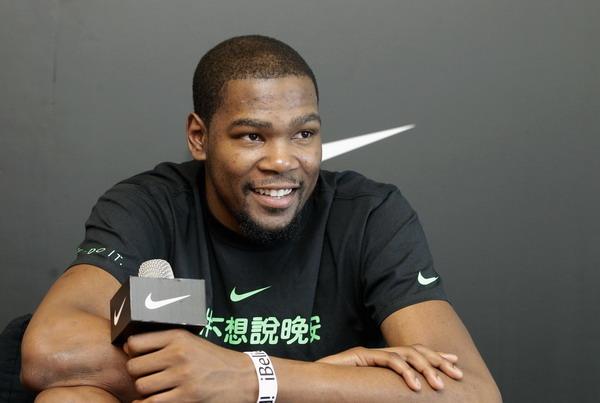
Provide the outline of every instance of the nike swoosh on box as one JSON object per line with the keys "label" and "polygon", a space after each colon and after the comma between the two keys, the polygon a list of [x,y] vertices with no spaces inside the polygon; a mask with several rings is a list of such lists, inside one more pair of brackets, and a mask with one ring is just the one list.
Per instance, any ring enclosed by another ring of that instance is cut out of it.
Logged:
{"label": "nike swoosh on box", "polygon": [[124,305],[127,298],[127,296],[123,301],[119,310],[118,313],[115,310],[113,320],[114,326],[116,326],[119,321]]}
{"label": "nike swoosh on box", "polygon": [[414,123],[404,126],[372,133],[326,143],[322,145],[322,161],[324,161],[343,154],[368,145],[386,138],[409,130],[415,127]]}
{"label": "nike swoosh on box", "polygon": [[152,293],[149,293],[145,300],[145,307],[150,310],[157,309],[189,297],[191,295],[186,295],[167,299],[155,301],[151,298]]}

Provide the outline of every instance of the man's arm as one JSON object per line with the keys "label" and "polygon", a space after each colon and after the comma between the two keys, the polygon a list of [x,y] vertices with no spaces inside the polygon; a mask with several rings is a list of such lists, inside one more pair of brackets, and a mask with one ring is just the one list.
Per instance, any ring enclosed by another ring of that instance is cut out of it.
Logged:
{"label": "man's arm", "polygon": [[[429,301],[416,304],[397,311],[385,319],[381,326],[382,332],[389,346],[403,346],[424,345],[436,351],[445,351],[450,352],[458,356],[457,365],[465,375],[459,381],[453,380],[441,372],[439,374],[445,385],[442,395],[450,401],[472,402],[496,402],[501,401],[500,393],[489,371],[464,325],[450,304],[444,301]],[[426,384],[424,389],[428,388]]]}
{"label": "man's arm", "polygon": [[[138,396],[133,381],[126,368],[129,357],[119,348],[110,343],[109,301],[120,286],[119,282],[104,270],[88,265],[79,265],[70,269],[61,276],[51,288],[36,311],[27,329],[22,346],[22,380],[25,385],[36,392],[42,392],[38,397],[38,401],[76,401],[75,397],[88,401],[99,401],[102,395],[106,401],[113,401],[115,396],[127,402]],[[176,359],[206,355],[203,359],[194,363],[200,363],[204,374],[208,374],[209,380],[202,382],[197,372],[189,373],[194,378],[189,382],[210,396],[224,397],[231,393],[251,398],[257,394],[257,381],[251,361],[246,355],[218,347],[187,332],[174,332],[179,336],[173,337],[172,332],[157,332],[141,336],[150,340],[158,338],[162,343],[177,346],[177,340],[185,340],[184,350],[162,349],[160,353],[168,358],[158,357],[158,362],[163,363],[173,359],[172,369],[185,367]],[[280,360],[282,373],[289,367],[291,384],[299,376],[312,377],[315,369],[334,371],[342,370],[341,375],[352,368],[324,364],[306,367],[306,364],[288,360]],[[149,378],[142,376],[136,384],[141,394],[151,393],[146,386]],[[304,400],[310,393],[302,388],[299,392]],[[224,379],[218,375],[230,370],[230,378]],[[397,366],[405,363],[402,359],[393,356]],[[186,378],[178,374],[176,378],[181,384]],[[221,373],[217,371],[219,362],[223,363]],[[395,374],[392,378],[402,382],[402,378]],[[212,385],[209,379],[216,379],[217,383]],[[320,389],[318,384],[313,389],[315,393]],[[410,370],[410,377],[415,378],[414,371]],[[432,369],[426,361],[424,367]],[[248,383],[247,391],[241,387]],[[283,374],[282,387],[286,383]],[[156,355],[151,355],[154,363]],[[162,373],[161,380],[166,379]]]}
{"label": "man's arm", "polygon": [[[289,397],[293,400],[305,398],[306,391],[314,391],[314,400],[332,400],[338,398],[358,401],[445,402],[501,402],[501,395],[491,375],[462,322],[451,306],[446,301],[429,301],[410,306],[395,312],[382,322],[382,332],[389,346],[411,346],[430,358],[432,365],[437,366],[431,351],[450,352],[458,357],[457,361],[451,358],[442,362],[443,371],[436,371],[444,384],[441,390],[431,381],[426,381],[421,371],[415,372],[423,388],[418,392],[411,390],[396,373],[386,368],[363,367],[351,369],[358,370],[344,373],[345,368],[339,365],[312,376],[319,384],[314,390],[294,375],[283,376],[282,397]],[[455,362],[463,377],[456,376],[452,378],[447,375],[454,373],[447,367]],[[285,373],[286,367],[279,368],[275,359],[276,371]],[[360,365],[361,357],[356,357],[352,365]],[[311,370],[305,366],[306,377],[311,377]],[[336,381],[322,382],[329,376]],[[354,354],[352,350],[339,355]]]}
{"label": "man's arm", "polygon": [[[428,356],[432,365],[444,371],[435,371],[435,377],[439,376],[443,390],[436,394],[439,401],[484,402],[494,402],[501,401],[500,393],[493,379],[462,322],[449,304],[443,301],[428,301],[399,310],[384,320],[381,328],[389,346],[410,346]],[[319,360],[339,364],[359,366],[372,365],[368,362],[372,357],[362,357],[363,350],[356,351],[350,350]],[[426,383],[421,381],[424,386],[421,398],[428,402],[427,395],[432,395],[432,387],[438,390],[440,385],[430,380]],[[455,352],[456,354],[438,353],[447,359],[438,365],[435,355],[425,345],[437,351],[443,350]],[[426,371],[418,371],[417,377],[422,380],[424,374],[431,375]],[[461,373],[457,374],[447,366],[454,366],[454,363]],[[399,351],[393,347],[382,350]],[[380,366],[391,367],[384,363]]]}
{"label": "man's arm", "polygon": [[[442,360],[441,367],[446,367],[445,371],[436,371],[444,385],[434,389],[422,375],[417,375],[422,386],[420,391],[415,392],[389,363],[381,367],[370,366],[373,350],[351,350],[331,359],[341,365],[320,362],[310,363],[271,357],[278,380],[279,389],[277,401],[381,401],[424,402],[430,401],[465,402],[497,402],[501,400],[498,389],[465,328],[448,303],[437,301],[430,301],[397,311],[384,321],[382,329],[389,344],[395,346],[413,346],[417,357],[436,356],[434,352],[421,345],[428,344],[436,350],[457,352],[459,366],[464,376],[458,381],[444,374],[453,372],[448,368],[456,359]],[[177,330],[136,335],[129,339],[126,349],[133,358],[127,363],[128,371],[136,379],[136,387],[140,394],[150,396],[145,402],[164,401],[178,401],[191,397],[196,400],[255,401],[258,391],[258,384],[250,359],[243,354],[219,347],[186,332]],[[360,366],[361,354],[366,351],[368,366]],[[435,358],[428,358],[435,367]],[[400,352],[406,349],[396,348]]]}
{"label": "man's arm", "polygon": [[[257,399],[258,384],[251,361],[246,355],[219,347],[184,331],[156,332],[133,336],[127,344],[131,359],[119,348],[110,344],[109,301],[119,287],[118,281],[102,270],[92,266],[78,266],[67,271],[50,290],[33,317],[23,341],[23,380],[27,386],[37,391],[53,388],[59,392],[62,387],[90,386],[105,390],[126,401],[139,394],[148,395],[170,389],[167,396],[177,401],[186,394],[207,400],[229,398],[239,401]],[[436,392],[420,374],[421,391],[416,393],[398,373],[386,368],[310,363],[273,358],[279,382],[279,401],[330,401],[334,399],[361,400],[425,401],[429,398],[451,401],[496,401],[500,398],[494,383],[463,325],[447,303],[429,302],[400,310],[385,320],[381,328],[390,346],[409,346],[416,343],[428,345],[439,351],[456,352],[459,357],[458,363],[465,374],[463,381],[455,381],[439,372],[445,383],[444,392]],[[395,364],[382,364],[387,367],[396,367],[405,360],[415,367],[424,354],[417,352],[410,358],[391,355]],[[72,388],[67,393],[89,392],[89,388]],[[416,372],[432,371],[431,364]],[[135,392],[132,378],[136,379]]]}
{"label": "man's arm", "polygon": [[38,394],[35,400],[35,403],[78,403],[82,402],[105,403],[120,403],[120,400],[104,389],[93,386],[71,386],[69,387],[54,387],[44,390]]}
{"label": "man's arm", "polygon": [[[319,374],[312,374],[319,384],[314,390],[314,400],[343,399],[361,401],[444,402],[501,402],[500,393],[493,379],[462,322],[450,305],[444,301],[429,301],[410,306],[400,310],[386,318],[382,324],[382,331],[389,346],[410,346],[422,354],[434,366],[441,370],[434,371],[442,382],[442,386],[429,379],[432,368],[414,372],[420,381],[421,388],[419,392],[409,389],[396,372],[389,370],[394,366],[384,363],[384,368],[375,368],[369,362],[373,356],[363,357],[364,348],[340,353],[337,357],[328,357],[323,361],[338,362],[359,367],[354,369],[359,371],[345,372],[343,365],[325,369]],[[306,390],[312,389],[301,381],[295,381],[294,375],[284,378],[283,395],[293,400],[306,398]],[[431,350],[453,354],[439,353],[447,359],[440,360]],[[332,383],[321,382],[328,377],[327,372],[331,374]],[[386,350],[402,352],[404,357],[404,349],[391,348]],[[451,370],[455,363],[459,370],[458,374]],[[310,368],[305,367],[307,377],[311,376]],[[277,372],[282,372],[275,360]],[[427,372],[427,381],[424,376]]]}
{"label": "man's arm", "polygon": [[[122,349],[112,345],[110,339],[109,301],[120,286],[119,282],[107,272],[94,266],[80,265],[67,270],[53,285],[36,311],[23,338],[22,351],[22,382],[29,388],[37,392],[50,388],[81,386],[98,387],[123,398],[130,399],[134,397],[133,381],[125,370],[125,364],[128,358]],[[76,393],[77,389],[70,390],[66,393]]]}

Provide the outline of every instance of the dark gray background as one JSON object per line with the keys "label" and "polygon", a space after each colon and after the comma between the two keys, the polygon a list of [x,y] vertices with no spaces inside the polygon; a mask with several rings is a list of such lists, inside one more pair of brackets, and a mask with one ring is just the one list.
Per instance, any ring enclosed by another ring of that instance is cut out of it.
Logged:
{"label": "dark gray background", "polygon": [[376,179],[396,183],[419,212],[438,266],[454,305],[468,327],[508,402],[594,402],[600,394],[600,299],[598,295],[600,234],[598,174],[600,170],[600,2],[586,1],[362,1],[141,1],[0,0],[0,179],[1,327],[14,316],[33,311],[46,290],[72,259],[83,234],[83,224],[97,197],[115,182],[166,160],[182,161],[188,158],[184,134],[185,117],[191,109],[191,79],[198,57],[221,40],[238,34],[257,33],[275,36],[296,48],[312,66],[320,83],[325,142],[412,123],[418,128],[324,163],[324,169],[354,169]]}

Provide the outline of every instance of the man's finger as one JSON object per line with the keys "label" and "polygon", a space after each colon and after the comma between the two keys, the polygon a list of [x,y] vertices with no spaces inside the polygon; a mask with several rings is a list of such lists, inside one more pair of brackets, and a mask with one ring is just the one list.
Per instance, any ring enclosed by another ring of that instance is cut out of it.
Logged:
{"label": "man's finger", "polygon": [[403,368],[403,364],[407,363],[418,372],[424,376],[428,384],[435,390],[440,390],[444,388],[444,381],[439,375],[437,367],[445,362],[449,365],[454,365],[451,364],[438,354],[424,347],[419,349],[412,347],[404,348],[389,348],[385,349],[390,355],[390,360],[388,367],[395,370],[397,372]]}
{"label": "man's finger", "polygon": [[458,356],[454,354],[442,352],[438,352],[436,353],[443,357],[447,360],[453,364],[456,364],[458,361]]}
{"label": "man's finger", "polygon": [[172,389],[178,386],[177,379],[170,375],[168,370],[155,373],[140,378],[135,381],[135,388],[138,393],[144,396],[154,395],[154,394]]}
{"label": "man's finger", "polygon": [[458,360],[457,356],[453,354],[435,352],[427,347],[420,345],[411,346],[426,358],[430,364],[432,366],[437,368],[450,377],[457,380],[462,378],[463,373],[455,364]]}
{"label": "man's finger", "polygon": [[[445,384],[435,368],[430,359],[425,356],[418,350],[411,348],[405,358],[408,363],[424,376],[430,386],[436,390],[440,390],[444,388]],[[442,360],[444,359],[439,356],[432,358]]]}
{"label": "man's finger", "polygon": [[126,363],[126,369],[130,376],[134,378],[138,378],[150,374],[156,373],[165,370],[167,367],[167,357],[159,351],[132,358]]}
{"label": "man's finger", "polygon": [[192,334],[182,329],[173,329],[171,330],[159,331],[137,334],[129,337],[126,344],[128,355],[133,356],[137,356],[141,354],[144,354],[162,349],[177,339],[189,337]]}

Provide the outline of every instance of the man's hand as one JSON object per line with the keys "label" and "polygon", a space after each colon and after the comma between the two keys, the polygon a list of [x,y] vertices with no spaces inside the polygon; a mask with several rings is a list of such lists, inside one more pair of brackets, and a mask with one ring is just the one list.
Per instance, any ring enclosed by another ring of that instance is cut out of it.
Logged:
{"label": "man's hand", "polygon": [[403,377],[407,385],[415,391],[421,390],[421,383],[416,375],[416,371],[422,374],[433,389],[440,390],[444,388],[444,383],[439,375],[438,370],[457,380],[461,379],[463,375],[462,371],[455,365],[459,359],[455,354],[436,352],[422,345],[415,345],[408,347],[394,347],[379,349],[369,349],[361,347],[353,348],[340,353],[325,357],[316,362],[362,367],[369,366],[385,367],[394,371]]}
{"label": "man's hand", "polygon": [[258,395],[258,382],[252,362],[246,355],[217,346],[184,330],[178,329],[135,335],[130,337],[123,348],[130,358],[126,366],[129,373],[135,380],[136,391],[146,397],[142,402],[163,401],[241,401]]}

